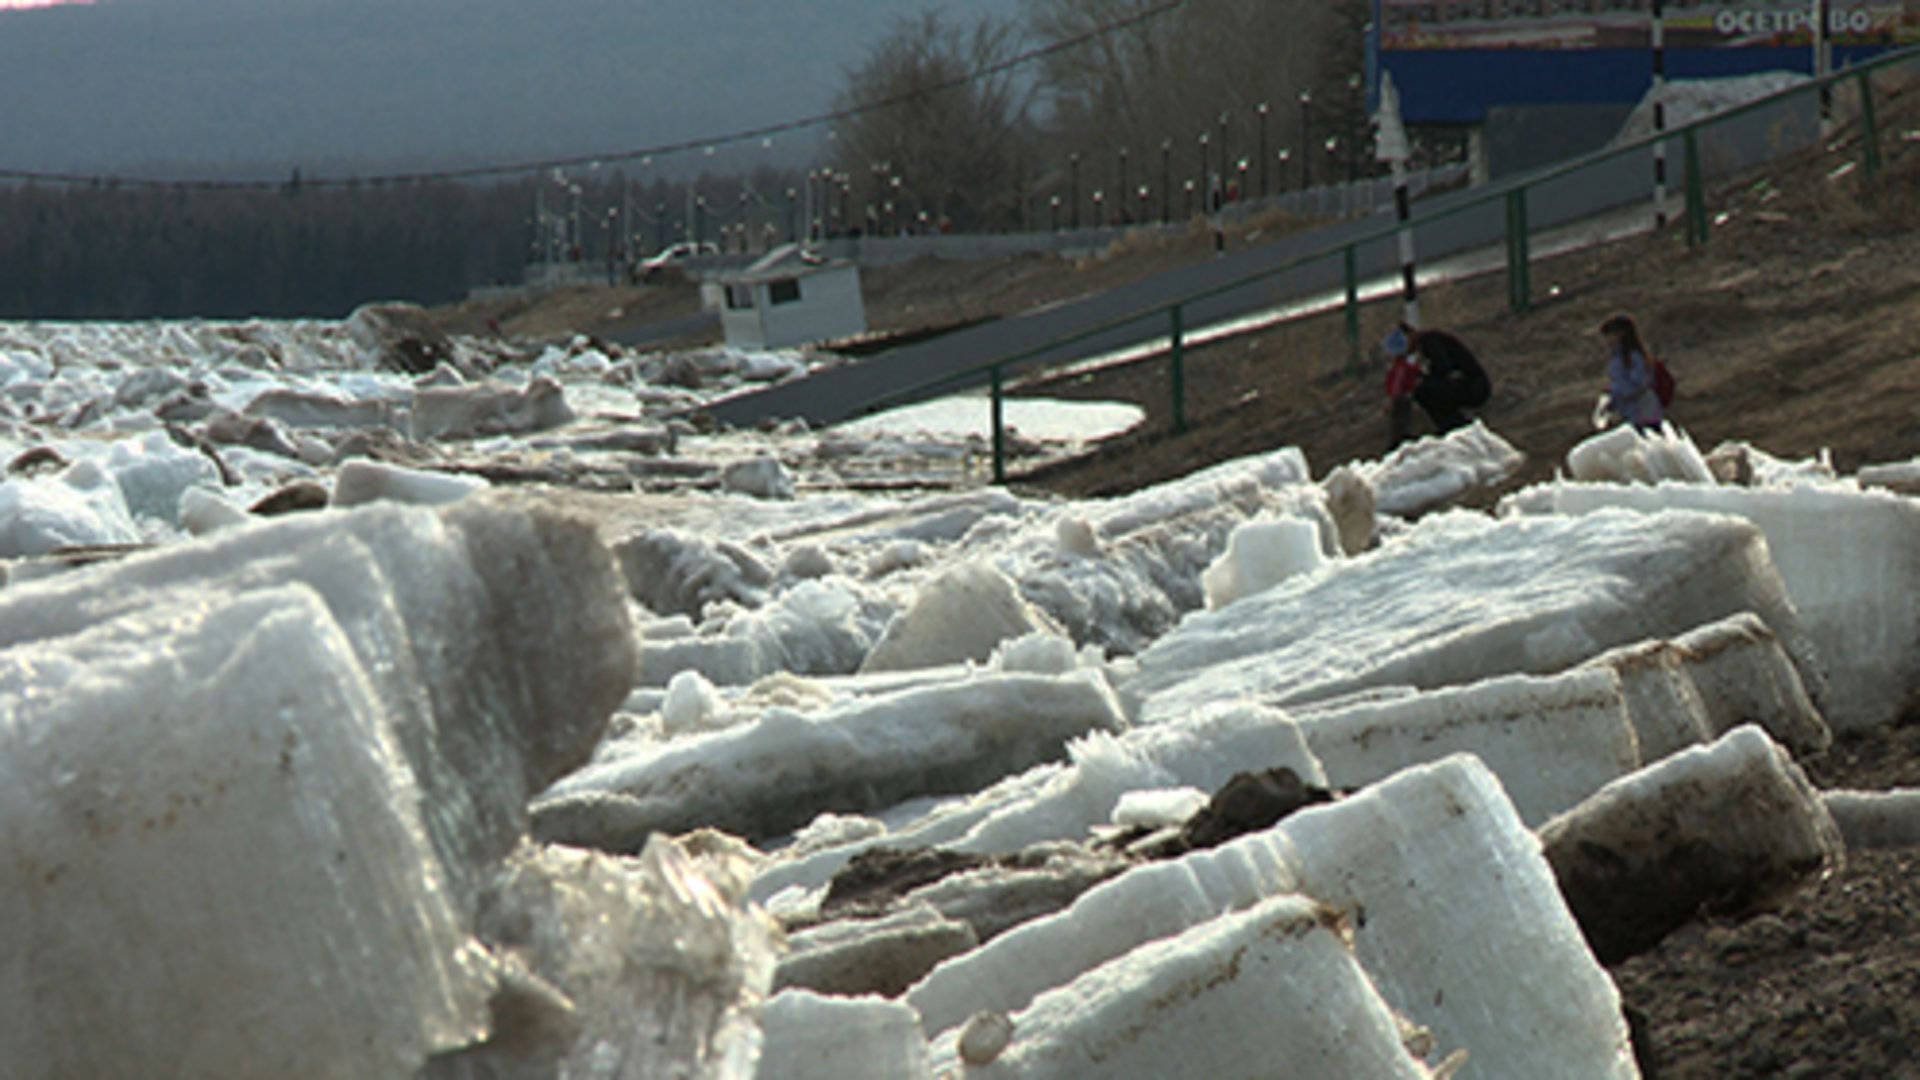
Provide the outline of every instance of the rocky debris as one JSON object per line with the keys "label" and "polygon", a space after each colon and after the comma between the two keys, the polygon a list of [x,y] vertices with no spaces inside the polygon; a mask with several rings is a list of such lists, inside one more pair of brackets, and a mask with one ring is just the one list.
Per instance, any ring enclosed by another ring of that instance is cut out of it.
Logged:
{"label": "rocky debris", "polygon": [[331,496],[326,486],[316,481],[300,480],[286,485],[258,500],[247,509],[252,514],[265,517],[326,509],[329,505]]}
{"label": "rocky debris", "polygon": [[874,918],[837,920],[790,936],[790,951],[781,961],[773,977],[774,990],[795,987],[827,994],[898,996],[943,960],[975,949],[980,942],[967,923],[947,918],[926,903],[914,903]]}
{"label": "rocky debris", "polygon": [[876,847],[858,854],[833,878],[821,903],[821,916],[829,918],[881,911],[914,890],[955,873],[992,865],[992,857],[970,853],[928,848],[902,850],[885,847]]}
{"label": "rocky debris", "polygon": [[296,460],[302,460],[302,453],[297,443],[280,425],[269,419],[255,416],[247,416],[227,410],[220,410],[207,419],[200,432],[206,441],[220,445],[239,445]]}
{"label": "rocky debris", "polygon": [[451,340],[437,328],[423,307],[406,303],[377,303],[362,305],[350,314],[345,324],[352,338],[373,355],[378,367],[411,375],[423,375],[434,371],[438,366],[456,360]]}
{"label": "rocky debris", "polygon": [[1003,1012],[984,1010],[973,1015],[964,1025],[958,1038],[957,1050],[960,1057],[968,1066],[984,1066],[992,1063],[1011,1043],[1014,1033],[1014,1024]]}
{"label": "rocky debris", "polygon": [[42,445],[29,448],[14,456],[7,465],[6,474],[14,476],[32,477],[56,474],[73,464],[53,446]]}
{"label": "rocky debris", "polygon": [[1215,847],[1236,837],[1268,828],[1305,807],[1334,801],[1336,793],[1304,782],[1293,769],[1285,766],[1257,773],[1236,773],[1203,807],[1176,830],[1163,830],[1149,834],[1140,829],[1108,842],[1120,844],[1134,854],[1152,858],[1175,858],[1190,851]]}
{"label": "rocky debris", "polygon": [[332,440],[331,463],[335,464],[356,458],[367,458],[373,460],[416,466],[435,459],[433,451],[414,442],[399,432],[386,426],[343,432]]}

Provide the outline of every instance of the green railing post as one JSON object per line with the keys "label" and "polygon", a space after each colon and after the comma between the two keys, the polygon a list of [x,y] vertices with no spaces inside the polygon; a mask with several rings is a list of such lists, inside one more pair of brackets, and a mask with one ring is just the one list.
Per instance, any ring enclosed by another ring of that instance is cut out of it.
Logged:
{"label": "green railing post", "polygon": [[1690,127],[1684,132],[1684,167],[1686,171],[1685,196],[1687,219],[1687,239],[1690,247],[1702,246],[1706,243],[1709,225],[1696,131]]}
{"label": "green railing post", "polygon": [[1871,71],[1861,71],[1857,77],[1859,87],[1864,157],[1863,167],[1867,176],[1872,176],[1878,172],[1882,164],[1879,135],[1875,112],[1871,79]]}
{"label": "green railing post", "polygon": [[1508,278],[1510,295],[1510,309],[1515,313],[1524,313],[1530,310],[1530,243],[1526,187],[1517,187],[1507,195]]}
{"label": "green railing post", "polygon": [[1350,243],[1344,250],[1345,294],[1345,326],[1349,347],[1349,371],[1356,374],[1361,370],[1362,362],[1358,289],[1359,281],[1356,246]]}
{"label": "green railing post", "polygon": [[1004,415],[1004,401],[1002,369],[996,364],[990,370],[991,394],[991,432],[993,479],[995,484],[1004,484],[1006,479],[1005,461],[1006,457]]}
{"label": "green railing post", "polygon": [[1183,323],[1182,307],[1177,304],[1170,307],[1170,365],[1172,421],[1175,432],[1183,434],[1186,430]]}

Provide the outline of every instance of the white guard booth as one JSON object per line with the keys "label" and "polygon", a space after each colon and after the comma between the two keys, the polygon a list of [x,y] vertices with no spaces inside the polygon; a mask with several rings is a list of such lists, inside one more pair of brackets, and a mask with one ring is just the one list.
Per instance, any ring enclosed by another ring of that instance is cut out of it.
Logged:
{"label": "white guard booth", "polygon": [[857,266],[851,262],[827,260],[787,244],[772,251],[742,271],[724,273],[715,277],[725,293],[720,316],[727,345],[745,348],[782,348],[863,333],[867,328]]}

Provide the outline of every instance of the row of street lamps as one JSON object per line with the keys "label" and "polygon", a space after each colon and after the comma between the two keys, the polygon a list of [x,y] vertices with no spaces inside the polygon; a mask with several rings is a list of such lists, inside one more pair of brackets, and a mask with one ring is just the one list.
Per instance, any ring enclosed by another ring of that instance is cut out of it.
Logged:
{"label": "row of street lamps", "polygon": [[[1174,192],[1183,191],[1186,216],[1192,215],[1197,194],[1203,209],[1216,209],[1227,199],[1229,183],[1236,183],[1239,196],[1248,195],[1251,163],[1258,162],[1258,193],[1263,199],[1273,192],[1272,167],[1284,178],[1294,154],[1286,145],[1270,151],[1268,123],[1273,108],[1264,100],[1256,105],[1258,149],[1253,157],[1232,158],[1229,153],[1229,114],[1219,113],[1217,138],[1211,129],[1198,133],[1200,177],[1175,183],[1173,169],[1174,138],[1161,141],[1160,220],[1172,221]],[[830,168],[808,169],[801,189],[786,187],[786,235],[797,240],[803,227],[797,216],[804,214],[804,230],[813,238],[853,229],[853,175]],[[581,185],[555,174],[566,209],[556,212],[545,209],[545,183],[536,187],[536,255],[553,260],[582,256]],[[933,225],[924,206],[903,221],[909,192],[890,161],[875,161],[869,165],[871,198],[865,207],[863,227],[868,233],[899,233],[906,224],[929,230]],[[1151,219],[1152,189],[1145,176],[1137,186],[1131,184],[1129,147],[1117,150],[1117,182],[1111,202],[1106,188],[1094,188],[1089,197],[1096,227],[1106,226],[1110,211],[1118,221],[1127,218],[1126,199],[1131,194],[1139,204],[1133,220]],[[1069,180],[1065,206],[1068,228],[1081,228],[1081,152],[1068,154]],[[603,230],[624,236],[625,257],[631,262],[636,235],[630,235],[636,213],[625,194],[621,209],[609,208]],[[691,191],[684,218],[676,231],[697,242],[705,239],[708,210],[705,198]],[[1311,145],[1313,92],[1305,88],[1297,94],[1303,145]],[[657,203],[653,217],[656,250],[667,246],[669,222],[666,203]],[[1312,154],[1300,153],[1300,188],[1313,185]],[[1063,199],[1058,193],[1048,197],[1052,229],[1059,229]],[[1336,133],[1325,138],[1324,147],[1335,162],[1342,145]],[[748,194],[740,193],[742,221],[749,215]],[[1358,92],[1359,75],[1348,77],[1348,90]]]}
{"label": "row of street lamps", "polygon": [[[1196,188],[1203,199],[1224,199],[1230,178],[1236,181],[1241,196],[1248,194],[1249,172],[1254,162],[1258,163],[1258,195],[1264,199],[1274,191],[1270,167],[1277,166],[1282,177],[1294,155],[1290,147],[1269,148],[1268,121],[1273,109],[1265,100],[1256,105],[1258,150],[1251,159],[1244,156],[1236,160],[1229,156],[1229,114],[1219,114],[1217,138],[1211,130],[1202,130],[1197,137],[1200,161],[1199,181],[1185,180],[1176,187],[1173,174],[1174,138],[1164,138],[1161,143],[1161,221],[1172,220],[1172,196],[1177,189],[1186,192],[1186,213],[1191,215]],[[1117,191],[1138,194],[1141,221],[1150,216],[1151,190],[1145,183],[1129,188],[1130,149],[1122,147],[1117,150]],[[1080,227],[1081,155],[1078,151],[1068,154],[1067,228]],[[1305,88],[1297,94],[1303,145],[1314,145],[1311,136],[1313,93]],[[1299,154],[1300,188],[1305,190],[1313,185],[1312,154]],[[1104,224],[1106,198],[1104,189],[1095,189],[1091,195],[1097,225]],[[1343,145],[1337,133],[1326,136],[1322,145],[1336,162]],[[1053,209],[1053,228],[1059,228],[1060,196],[1051,196],[1048,203]],[[1348,77],[1349,90],[1358,91],[1359,75]]]}

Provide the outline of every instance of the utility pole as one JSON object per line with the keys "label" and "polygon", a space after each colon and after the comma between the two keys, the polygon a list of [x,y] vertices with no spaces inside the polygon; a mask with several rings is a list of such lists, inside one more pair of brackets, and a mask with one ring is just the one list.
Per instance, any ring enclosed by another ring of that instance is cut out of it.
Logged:
{"label": "utility pole", "polygon": [[1390,73],[1382,73],[1380,88],[1380,104],[1377,115],[1376,159],[1389,163],[1393,179],[1396,216],[1400,226],[1398,234],[1404,308],[1404,322],[1416,328],[1420,326],[1419,304],[1416,283],[1416,268],[1413,231],[1407,224],[1410,218],[1410,196],[1408,188],[1408,167],[1411,151],[1401,114],[1399,97]]}
{"label": "utility pole", "polygon": [[1267,125],[1269,113],[1269,102],[1263,101],[1257,105],[1258,125],[1258,155],[1260,163],[1260,198],[1265,199],[1269,194],[1268,151]]}
{"label": "utility pole", "polygon": [[[1812,25],[1811,42],[1813,53],[1811,71],[1816,80],[1831,74],[1832,66],[1831,43],[1829,39],[1829,0],[1812,0]],[[1831,135],[1833,127],[1831,84],[1822,84],[1818,92],[1822,137]]]}
{"label": "utility pole", "polygon": [[[1664,99],[1665,83],[1664,0],[1651,0],[1652,86],[1652,112],[1653,128],[1656,136],[1663,135],[1666,129]],[[1666,195],[1666,142],[1661,138],[1654,143],[1654,196],[1656,229],[1664,228],[1666,221],[1665,207]]]}

